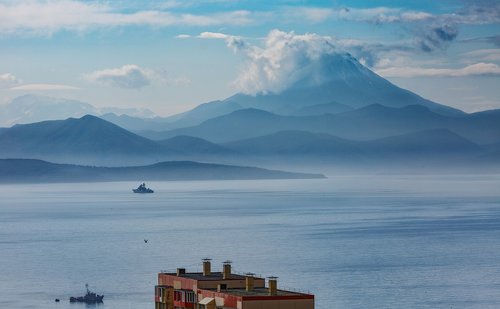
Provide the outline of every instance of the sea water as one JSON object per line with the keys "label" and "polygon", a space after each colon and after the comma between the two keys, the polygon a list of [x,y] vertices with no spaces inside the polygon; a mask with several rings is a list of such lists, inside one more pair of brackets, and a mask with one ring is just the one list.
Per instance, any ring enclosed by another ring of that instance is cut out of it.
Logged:
{"label": "sea water", "polygon": [[131,189],[139,183],[119,182],[107,183],[2,185],[0,189],[0,308],[87,308],[82,304],[69,304],[69,296],[83,296],[86,282],[94,292],[105,295],[103,304],[96,308],[154,308],[154,288],[158,272],[184,266],[189,271],[201,271],[201,258],[211,257],[213,271],[221,270],[223,260],[232,260],[235,273],[253,272],[263,276],[278,276],[279,288],[292,288],[315,294],[317,308],[500,308],[500,175],[332,175],[328,179],[310,180],[208,181],[154,182],[146,184],[155,190],[154,194],[133,194]]}

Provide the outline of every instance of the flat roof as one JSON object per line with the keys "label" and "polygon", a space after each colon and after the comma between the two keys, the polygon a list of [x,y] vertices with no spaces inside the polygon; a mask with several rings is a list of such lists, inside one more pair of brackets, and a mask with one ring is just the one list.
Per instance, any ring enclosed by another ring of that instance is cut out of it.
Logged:
{"label": "flat roof", "polygon": [[[190,279],[201,281],[210,281],[231,280],[243,280],[247,277],[246,276],[237,274],[231,274],[229,279],[223,279],[223,273],[221,272],[213,272],[208,276],[204,276],[202,272],[196,272],[194,273],[186,273],[179,276],[177,276],[177,273],[161,273],[159,274],[163,274],[181,278],[185,278]],[[264,280],[264,278],[254,277],[255,279],[260,280],[258,279]]]}
{"label": "flat roof", "polygon": [[[219,293],[232,294],[230,295],[241,296],[256,296],[260,297],[267,296],[271,297],[276,296],[280,297],[283,296],[312,296],[312,294],[303,293],[284,290],[277,290],[277,295],[269,295],[269,289],[267,288],[255,288],[251,291],[246,291],[246,289],[244,288],[231,288],[229,289],[223,290]],[[214,289],[202,289],[204,290],[213,291],[211,292],[216,292],[216,290]]]}

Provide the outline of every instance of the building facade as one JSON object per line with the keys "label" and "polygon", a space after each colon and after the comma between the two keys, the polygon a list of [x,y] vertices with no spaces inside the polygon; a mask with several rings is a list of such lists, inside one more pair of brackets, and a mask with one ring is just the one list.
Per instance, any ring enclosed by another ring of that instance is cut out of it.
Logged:
{"label": "building facade", "polygon": [[155,309],[179,309],[183,308],[204,309],[314,309],[314,295],[277,289],[277,277],[269,277],[266,284],[266,279],[258,277],[250,273],[243,275],[231,273],[231,262],[225,261],[221,272],[211,272],[211,259],[204,259],[202,272],[189,273],[183,268],[178,268],[176,273],[158,273],[158,284],[155,288]]}

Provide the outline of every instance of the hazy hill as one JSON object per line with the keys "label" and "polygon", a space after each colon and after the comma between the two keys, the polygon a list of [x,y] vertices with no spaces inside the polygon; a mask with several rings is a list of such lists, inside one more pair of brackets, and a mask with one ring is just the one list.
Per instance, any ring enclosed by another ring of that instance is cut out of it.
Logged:
{"label": "hazy hill", "polygon": [[315,115],[332,114],[336,114],[354,110],[355,109],[351,107],[337,102],[332,102],[328,103],[314,105],[311,105],[300,108],[292,112],[291,115],[296,116],[310,116]]}
{"label": "hazy hill", "polygon": [[485,144],[497,142],[500,136],[500,116],[487,114],[467,114],[455,116],[446,116],[433,112],[425,107],[417,105],[406,106],[401,108],[393,108],[375,104],[340,114],[325,114],[317,116],[283,116],[256,109],[246,109],[236,111],[230,114],[208,120],[199,125],[163,132],[140,132],[145,136],[152,139],[163,139],[179,135],[185,135],[203,138],[216,143],[222,143],[266,135],[282,131],[307,131],[317,133],[326,133],[346,139],[361,140],[369,140],[404,134],[419,131],[445,128],[478,144]]}
{"label": "hazy hill", "polygon": [[12,183],[27,182],[31,183],[42,182],[84,182],[107,181],[130,181],[177,180],[232,180],[255,179],[301,179],[324,178],[324,175],[316,174],[295,173],[251,167],[201,163],[185,161],[164,162],[146,166],[126,167],[94,167],[51,163],[39,160],[7,159],[0,159],[0,183]]}
{"label": "hazy hill", "polygon": [[138,133],[150,139],[159,140],[166,139],[180,135],[184,135],[202,138],[217,143],[246,138],[263,135],[276,130],[275,129],[279,122],[289,122],[287,117],[277,115],[264,111],[256,109],[245,109],[238,110],[230,114],[210,119],[197,126],[171,130],[172,131],[161,132],[147,131]]}
{"label": "hazy hill", "polygon": [[485,154],[481,155],[476,158],[475,158],[477,162],[481,164],[488,165],[492,163],[500,163],[500,150],[496,150],[496,151],[489,152]]}
{"label": "hazy hill", "polygon": [[238,103],[230,100],[226,100],[222,101],[219,100],[201,104],[194,108],[186,112],[181,113],[173,116],[167,117],[167,119],[171,124],[177,128],[189,126],[196,125],[208,119],[228,114],[237,110],[245,108]]}
{"label": "hazy hill", "polygon": [[124,114],[120,115],[113,113],[107,113],[98,117],[102,119],[117,125],[121,127],[130,131],[156,130],[157,131],[172,129],[177,128],[176,126],[171,124],[166,118],[159,117],[145,118],[136,117]]}
{"label": "hazy hill", "polygon": [[236,155],[236,152],[222,146],[197,137],[185,136],[180,135],[175,137],[160,141],[158,143],[168,149],[181,153],[195,155],[219,155],[223,156],[228,155]]}
{"label": "hazy hill", "polygon": [[415,132],[368,141],[358,141],[342,139],[328,134],[297,131],[283,131],[267,135],[223,144],[224,146],[247,156],[266,157],[273,157],[283,159],[290,157],[297,161],[310,162],[317,158],[327,159],[331,161],[346,161],[350,162],[372,160],[376,159],[390,161],[396,159],[400,161],[413,160],[418,157],[427,159],[436,157],[443,158],[470,157],[478,154],[487,152],[486,149],[446,129],[435,129]]}
{"label": "hazy hill", "polygon": [[343,139],[327,134],[315,133],[300,131],[281,131],[273,134],[222,144],[227,147],[242,153],[254,155],[268,155],[281,156],[285,155],[300,156],[325,156],[358,157],[363,154],[363,150],[357,146],[356,142]]}
{"label": "hazy hill", "polygon": [[69,163],[111,165],[131,165],[150,163],[166,160],[203,159],[215,159],[219,156],[235,155],[235,152],[221,146],[196,137],[178,136],[157,142],[144,138],[106,121],[94,116],[88,115],[78,119],[71,118],[66,120],[47,121],[25,125],[18,125],[0,130],[0,158],[24,158],[43,159],[56,162]]}
{"label": "hazy hill", "polygon": [[0,158],[31,158],[56,159],[60,162],[112,162],[118,164],[132,158],[139,158],[146,157],[150,160],[154,158],[159,159],[166,153],[163,147],[155,142],[151,141],[94,116],[88,115],[78,119],[71,118],[66,120],[48,121],[24,125],[17,125],[4,131],[0,136]]}
{"label": "hazy hill", "polygon": [[[496,143],[500,144],[500,110],[498,109],[496,110],[492,110],[479,112],[471,114],[467,117],[470,119],[470,125],[465,128],[453,128],[460,134],[470,139],[474,140],[475,138],[471,136],[478,137],[478,142],[482,144],[487,144]],[[493,130],[488,129],[493,127]]]}
{"label": "hazy hill", "polygon": [[360,145],[372,154],[395,157],[393,156],[423,156],[421,155],[434,156],[441,155],[452,156],[469,155],[473,153],[481,153],[484,149],[478,145],[446,129],[435,129],[433,130],[428,130],[415,132],[364,142]]}

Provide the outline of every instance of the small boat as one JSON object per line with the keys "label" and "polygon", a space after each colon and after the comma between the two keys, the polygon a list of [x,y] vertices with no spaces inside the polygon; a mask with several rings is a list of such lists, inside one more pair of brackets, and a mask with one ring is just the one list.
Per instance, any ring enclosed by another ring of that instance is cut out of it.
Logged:
{"label": "small boat", "polygon": [[88,284],[86,284],[86,294],[85,296],[75,297],[70,297],[70,301],[71,303],[78,302],[89,304],[93,304],[102,303],[104,295],[99,295],[95,293],[90,291],[88,287]]}
{"label": "small boat", "polygon": [[133,189],[131,190],[135,193],[154,193],[153,189],[147,188],[145,183],[142,183],[137,189]]}

